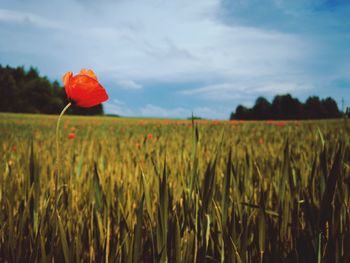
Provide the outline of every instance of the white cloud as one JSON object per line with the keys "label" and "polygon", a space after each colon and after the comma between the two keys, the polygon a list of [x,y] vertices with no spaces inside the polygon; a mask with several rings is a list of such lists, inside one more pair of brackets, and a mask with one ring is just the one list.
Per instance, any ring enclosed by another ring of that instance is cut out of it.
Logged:
{"label": "white cloud", "polygon": [[198,97],[205,100],[214,101],[241,101],[242,99],[247,100],[257,95],[272,96],[278,94],[292,93],[294,94],[309,90],[314,87],[302,82],[301,83],[293,82],[281,81],[277,82],[272,80],[265,80],[259,79],[261,80],[242,81],[244,82],[234,81],[234,82],[209,85],[203,87],[191,89],[183,90],[179,93],[187,96]]}
{"label": "white cloud", "polygon": [[191,117],[193,112],[194,116],[211,119],[213,118],[224,119],[228,119],[230,113],[233,109],[220,106],[212,107],[203,107],[185,108],[181,107],[169,108],[160,107],[152,104],[147,104],[146,106],[140,109],[141,116],[148,117],[152,117],[175,118],[187,118]]}
{"label": "white cloud", "polygon": [[125,89],[131,90],[135,90],[142,89],[142,85],[139,84],[134,82],[135,81],[129,80],[119,80],[118,82],[117,80],[117,85],[122,88]]}
{"label": "white cloud", "polygon": [[[124,88],[139,89],[144,82],[157,81],[168,82],[205,81],[231,79],[239,76],[247,78],[274,73],[284,73],[290,70],[297,70],[298,63],[303,57],[307,51],[305,42],[294,35],[236,25],[227,25],[218,20],[221,2],[217,0],[187,1],[146,1],[142,0],[128,1],[104,1],[98,4],[92,2],[88,4],[64,0],[49,1],[52,11],[58,7],[62,16],[57,16],[62,29],[53,33],[49,39],[50,43],[31,43],[26,41],[16,47],[22,51],[27,49],[29,45],[35,45],[38,53],[51,48],[52,54],[64,62],[57,70],[63,72],[68,68],[77,69],[88,66],[112,78],[116,75]],[[40,24],[48,24],[53,23],[42,19],[43,14],[37,13],[35,9],[48,12],[48,5],[43,1],[36,1],[32,8],[31,19]],[[24,13],[12,11],[18,15],[25,17]],[[42,4],[44,8],[37,8]]]}
{"label": "white cloud", "polygon": [[13,11],[15,10],[0,9],[0,22],[14,23],[21,24],[33,25],[39,27],[55,29],[57,29],[61,28],[60,24],[52,20],[33,13],[27,12]]}
{"label": "white cloud", "polygon": [[167,117],[176,118],[183,117],[187,117],[191,116],[191,112],[187,109],[180,107],[169,109],[164,108],[150,104],[147,104],[146,106],[140,109],[140,112],[142,116],[147,117]]}
{"label": "white cloud", "polygon": [[209,119],[215,118],[216,119],[228,119],[232,110],[231,108],[219,107],[221,106],[217,107],[198,107],[194,108],[193,113],[194,116],[196,116]]}
{"label": "white cloud", "polygon": [[203,99],[219,101],[222,101],[235,99],[239,99],[242,95],[237,92],[243,88],[230,83],[222,83],[220,84],[215,84],[193,89],[189,89],[181,91],[180,92],[181,94],[186,95],[193,97],[199,97]]}
{"label": "white cloud", "polygon": [[126,103],[122,101],[117,99],[113,99],[113,103],[117,105],[122,105],[120,106],[126,105]]}
{"label": "white cloud", "polygon": [[304,83],[271,83],[267,84],[263,84],[253,89],[254,90],[247,91],[247,93],[253,93],[251,94],[258,93],[266,93],[271,95],[275,95],[276,93],[281,94],[288,93],[292,93],[294,94],[301,91],[304,91],[312,89],[313,87]]}
{"label": "white cloud", "polygon": [[125,103],[115,99],[113,102],[107,102],[103,103],[105,112],[118,115],[121,116],[134,116],[135,114],[135,112],[128,107]]}

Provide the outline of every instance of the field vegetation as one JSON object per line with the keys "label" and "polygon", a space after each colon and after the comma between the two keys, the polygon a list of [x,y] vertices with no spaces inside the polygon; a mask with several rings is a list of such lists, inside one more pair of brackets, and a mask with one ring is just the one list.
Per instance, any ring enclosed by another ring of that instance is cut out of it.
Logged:
{"label": "field vegetation", "polygon": [[61,124],[60,157],[58,176],[58,197],[55,202],[55,127],[57,116],[39,115],[0,114],[0,262],[217,262],[350,262],[350,126],[346,120],[309,121],[266,121],[256,122],[232,121],[125,119],[106,117],[86,117],[64,116]]}

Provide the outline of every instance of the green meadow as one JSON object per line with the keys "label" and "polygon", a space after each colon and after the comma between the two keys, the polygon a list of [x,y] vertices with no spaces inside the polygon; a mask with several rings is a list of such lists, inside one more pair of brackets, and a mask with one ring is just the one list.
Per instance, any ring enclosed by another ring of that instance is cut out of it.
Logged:
{"label": "green meadow", "polygon": [[56,170],[56,151],[55,132],[57,116],[48,115],[0,114],[0,262],[236,262],[350,262],[350,122],[344,119],[321,121],[262,121],[258,122],[113,118],[109,117],[84,117],[64,116],[60,126],[59,153],[59,165]]}

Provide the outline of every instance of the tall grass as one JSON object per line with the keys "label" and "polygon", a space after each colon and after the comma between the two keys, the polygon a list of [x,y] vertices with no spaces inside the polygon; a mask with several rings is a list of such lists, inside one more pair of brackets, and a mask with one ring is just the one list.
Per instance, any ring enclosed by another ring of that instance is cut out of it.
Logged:
{"label": "tall grass", "polygon": [[[100,118],[64,117],[61,131],[60,174],[58,184],[58,214],[55,214],[54,186],[55,154],[55,117],[43,116],[0,114],[0,262],[7,262],[171,262],[350,262],[350,125],[342,121],[289,122],[285,123],[241,122],[178,121]],[[70,132],[76,133],[76,139],[67,139]]]}

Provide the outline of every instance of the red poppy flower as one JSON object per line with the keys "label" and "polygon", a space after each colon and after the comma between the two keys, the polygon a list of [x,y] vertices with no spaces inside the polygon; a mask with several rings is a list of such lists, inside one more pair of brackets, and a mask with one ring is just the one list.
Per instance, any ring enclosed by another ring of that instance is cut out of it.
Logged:
{"label": "red poppy flower", "polygon": [[96,76],[92,70],[82,69],[79,74],[73,76],[73,72],[68,72],[63,76],[63,80],[66,93],[68,98],[74,101],[80,107],[87,108],[95,106],[107,100],[108,96],[105,90],[102,86],[98,81]]}
{"label": "red poppy flower", "polygon": [[76,135],[76,134],[72,132],[68,134],[68,138],[71,139],[75,139]]}

